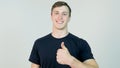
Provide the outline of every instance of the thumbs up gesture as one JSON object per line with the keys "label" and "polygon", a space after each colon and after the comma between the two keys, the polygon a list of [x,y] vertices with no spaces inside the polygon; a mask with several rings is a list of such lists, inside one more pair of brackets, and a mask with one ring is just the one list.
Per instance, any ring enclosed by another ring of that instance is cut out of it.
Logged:
{"label": "thumbs up gesture", "polygon": [[66,46],[65,47],[64,42],[62,42],[61,45],[61,49],[68,50]]}
{"label": "thumbs up gesture", "polygon": [[59,64],[64,64],[69,65],[72,60],[72,57],[69,52],[67,48],[64,44],[64,42],[61,43],[61,48],[57,50],[57,54],[56,59]]}

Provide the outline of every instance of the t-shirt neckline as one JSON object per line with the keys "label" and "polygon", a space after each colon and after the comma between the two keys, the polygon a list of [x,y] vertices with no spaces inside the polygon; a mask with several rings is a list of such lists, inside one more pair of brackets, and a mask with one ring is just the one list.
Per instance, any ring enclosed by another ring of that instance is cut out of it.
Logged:
{"label": "t-shirt neckline", "polygon": [[60,40],[65,38],[69,36],[70,34],[69,32],[66,36],[59,38],[57,38],[52,35],[52,33],[50,33],[50,35],[53,39]]}

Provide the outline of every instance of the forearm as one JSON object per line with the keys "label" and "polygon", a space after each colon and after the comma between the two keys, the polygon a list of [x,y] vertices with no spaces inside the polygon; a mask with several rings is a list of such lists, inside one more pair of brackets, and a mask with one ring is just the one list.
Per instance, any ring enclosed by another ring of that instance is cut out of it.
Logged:
{"label": "forearm", "polygon": [[31,68],[40,68],[40,65],[32,63],[31,66]]}
{"label": "forearm", "polygon": [[81,62],[77,59],[73,57],[72,58],[72,59],[69,65],[71,68],[98,68],[98,65],[97,64],[93,62],[91,63],[85,63],[87,62],[83,63],[85,62]]}

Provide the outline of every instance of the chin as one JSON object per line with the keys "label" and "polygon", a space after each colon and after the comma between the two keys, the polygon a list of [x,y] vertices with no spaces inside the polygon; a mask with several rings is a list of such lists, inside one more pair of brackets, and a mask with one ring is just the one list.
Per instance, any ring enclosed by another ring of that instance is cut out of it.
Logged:
{"label": "chin", "polygon": [[60,30],[66,29],[63,27],[58,27],[55,29]]}

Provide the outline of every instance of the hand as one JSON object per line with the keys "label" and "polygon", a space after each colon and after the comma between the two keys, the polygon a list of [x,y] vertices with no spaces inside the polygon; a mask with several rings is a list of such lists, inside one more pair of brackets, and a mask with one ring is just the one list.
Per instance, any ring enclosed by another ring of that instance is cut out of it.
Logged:
{"label": "hand", "polygon": [[64,46],[64,42],[61,43],[61,48],[57,50],[57,54],[56,58],[58,63],[61,64],[71,65],[70,64],[71,60],[72,62],[72,57],[69,52],[65,45]]}

